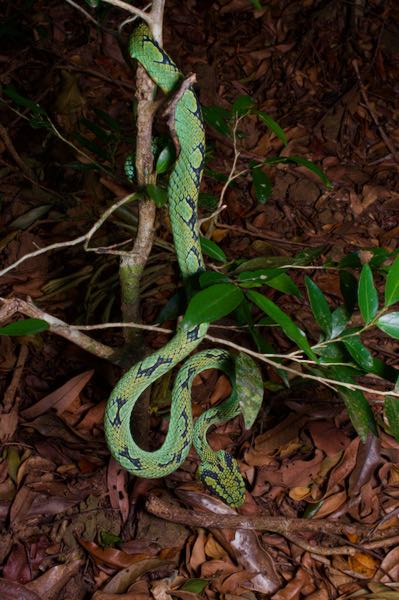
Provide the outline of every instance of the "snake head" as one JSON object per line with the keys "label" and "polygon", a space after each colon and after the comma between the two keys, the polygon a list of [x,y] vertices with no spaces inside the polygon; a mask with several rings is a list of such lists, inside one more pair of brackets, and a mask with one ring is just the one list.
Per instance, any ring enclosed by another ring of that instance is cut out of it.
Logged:
{"label": "snake head", "polygon": [[245,496],[245,485],[239,469],[237,461],[227,451],[221,450],[213,454],[212,460],[206,460],[201,463],[198,469],[198,473],[201,481],[209,491],[227,504],[234,508],[238,508],[243,504]]}

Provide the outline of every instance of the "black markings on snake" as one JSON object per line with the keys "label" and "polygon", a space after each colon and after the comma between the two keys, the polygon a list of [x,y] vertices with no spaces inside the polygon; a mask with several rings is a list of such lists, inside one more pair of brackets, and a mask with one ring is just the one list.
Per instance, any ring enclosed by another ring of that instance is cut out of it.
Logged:
{"label": "black markings on snake", "polygon": [[142,469],[142,465],[140,459],[131,457],[129,450],[127,446],[124,446],[123,450],[119,452],[119,456],[127,459],[136,469],[140,470]]}
{"label": "black markings on snake", "polygon": [[191,210],[191,216],[187,221],[181,214],[181,218],[190,230],[192,234],[194,241],[198,241],[197,223],[198,221],[197,216],[196,203],[191,196],[186,196],[186,202],[189,206]]}
{"label": "black markings on snake", "polygon": [[[193,376],[196,371],[197,370],[193,367],[189,367],[188,370],[186,379],[181,383],[181,388],[184,389],[189,390],[191,377]],[[184,412],[183,410],[182,415],[184,414],[186,415],[185,410]]]}
{"label": "black markings on snake", "polygon": [[117,408],[116,413],[113,419],[109,419],[111,424],[116,427],[119,427],[121,424],[120,412],[123,406],[127,403],[128,399],[127,398],[123,398],[118,396],[113,399],[113,404],[117,404]]}
{"label": "black markings on snake", "polygon": [[168,365],[172,363],[173,362],[172,358],[164,358],[160,356],[157,356],[156,362],[152,365],[146,368],[139,367],[137,374],[141,376],[151,376],[158,367],[162,365]]}
{"label": "black markings on snake", "polygon": [[197,326],[194,328],[187,332],[186,337],[187,341],[191,342],[194,341],[198,340],[199,336],[199,326]]}

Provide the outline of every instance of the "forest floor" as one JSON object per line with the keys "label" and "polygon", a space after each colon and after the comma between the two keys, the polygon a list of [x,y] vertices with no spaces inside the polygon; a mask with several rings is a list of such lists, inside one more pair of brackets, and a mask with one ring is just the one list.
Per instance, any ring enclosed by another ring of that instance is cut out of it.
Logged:
{"label": "forest floor", "polygon": [[[329,387],[295,377],[287,388],[273,368],[264,368],[265,401],[254,427],[246,432],[240,417],[217,428],[207,436],[214,449],[229,448],[238,459],[247,484],[246,503],[237,513],[208,495],[195,478],[198,460],[193,450],[179,470],[163,480],[140,480],[129,477],[108,455],[102,424],[106,399],[122,371],[49,331],[29,336],[0,336],[0,365],[3,406],[0,410],[0,596],[2,600],[135,600],[271,598],[275,600],[395,599],[399,597],[399,447],[382,417],[381,396],[366,392],[381,432],[360,443],[340,397]],[[212,237],[230,260],[264,258],[291,264],[297,254],[310,257],[306,269],[289,269],[291,280],[303,291],[305,274],[311,275],[333,308],[341,299],[338,271],[322,267],[350,256],[350,266],[384,259],[399,249],[399,7],[389,0],[343,3],[336,0],[272,0],[259,10],[251,0],[166,0],[163,46],[185,73],[195,72],[201,104],[229,110],[237,96],[250,96],[258,109],[271,115],[286,133],[287,145],[253,114],[240,122],[239,166],[272,156],[301,156],[315,162],[333,182],[328,190],[314,172],[299,164],[268,165],[264,170],[273,185],[269,199],[260,204],[254,182],[246,175],[228,188]],[[123,162],[135,139],[131,108],[134,95],[134,72],[124,60],[114,32],[125,15],[116,8],[87,9],[104,27],[99,28],[69,2],[4,1],[5,17],[0,29],[1,86],[0,165],[1,180],[0,247],[4,267],[37,248],[83,236],[108,206],[132,190],[123,174]],[[117,261],[114,255],[89,253],[79,245],[32,257],[0,278],[1,298],[19,298],[70,324],[96,324],[120,320]],[[178,279],[166,209],[161,207],[157,221],[157,241],[144,276],[142,292],[142,322],[152,324],[175,291]],[[233,139],[208,126],[209,168],[203,182],[201,216],[208,214],[224,186],[214,173],[229,174],[234,158]],[[229,380],[213,370],[194,380],[193,416],[229,394]],[[267,294],[316,340],[319,334],[307,300],[268,287]],[[118,243],[135,230],[135,211],[120,210],[95,237],[98,247]],[[168,422],[168,403],[159,399],[171,381],[163,381],[151,394],[153,444],[161,444]],[[398,366],[398,342],[375,329],[366,336],[367,349],[393,367]],[[255,349],[244,329],[212,329],[212,334]],[[120,328],[87,333],[115,348],[122,341]],[[281,354],[292,350],[292,344],[278,328],[269,328],[271,341]],[[164,333],[148,331],[144,339],[147,350],[161,348],[169,337]],[[376,283],[381,294],[385,277],[376,271]]]}

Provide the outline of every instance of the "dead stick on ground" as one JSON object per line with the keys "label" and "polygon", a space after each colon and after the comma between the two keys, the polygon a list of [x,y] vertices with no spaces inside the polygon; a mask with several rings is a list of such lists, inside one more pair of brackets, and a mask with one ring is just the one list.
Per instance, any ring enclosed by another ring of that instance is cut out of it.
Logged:
{"label": "dead stick on ground", "polygon": [[[366,536],[370,533],[369,525],[353,524],[317,519],[284,518],[264,516],[255,516],[205,513],[201,513],[197,511],[184,509],[151,495],[147,500],[146,507],[149,512],[163,519],[193,527],[233,529],[244,529],[275,532],[285,537],[306,550],[317,554],[354,554],[360,548],[370,549],[365,546],[344,546],[333,548],[321,548],[313,545],[298,537],[300,533],[306,531],[325,534],[344,534],[353,533]],[[384,531],[384,539],[386,544],[388,535],[397,533],[397,528],[392,528],[388,531]],[[383,537],[373,534],[374,539]]]}

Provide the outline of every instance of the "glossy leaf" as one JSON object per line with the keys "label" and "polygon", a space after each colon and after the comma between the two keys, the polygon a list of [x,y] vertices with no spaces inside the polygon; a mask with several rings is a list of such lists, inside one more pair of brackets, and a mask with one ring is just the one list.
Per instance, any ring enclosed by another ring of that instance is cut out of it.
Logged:
{"label": "glossy leaf", "polygon": [[385,287],[385,306],[390,306],[395,303],[399,301],[399,257],[397,257],[390,267],[388,272]]}
{"label": "glossy leaf", "polygon": [[228,276],[222,273],[211,271],[209,272],[204,272],[200,274],[199,279],[200,287],[203,289],[209,287],[218,283],[231,283]]}
{"label": "glossy leaf", "polygon": [[344,345],[349,353],[359,366],[360,366],[367,372],[373,368],[373,357],[370,352],[361,342],[358,337],[352,336],[343,340]]}
{"label": "glossy leaf", "polygon": [[176,156],[173,146],[167,144],[161,151],[156,161],[156,167],[155,167],[157,174],[161,174],[166,172],[168,170],[175,160]]}
{"label": "glossy leaf", "polygon": [[288,157],[271,157],[264,160],[264,163],[273,165],[282,163],[283,164],[295,164],[299,165],[304,166],[316,175],[328,189],[332,189],[332,184],[328,177],[324,173],[316,164],[311,161],[300,156],[290,156]]}
{"label": "glossy leaf", "polygon": [[[377,434],[377,429],[373,413],[364,395],[361,390],[339,387],[339,392],[345,403],[351,422],[362,442],[365,442],[369,433]],[[331,375],[336,380],[348,383],[353,383],[352,371],[350,368],[342,366],[331,366],[329,369]]]}
{"label": "glossy leaf", "polygon": [[366,324],[370,323],[376,315],[378,308],[378,294],[374,284],[373,275],[369,265],[365,264],[362,268],[359,281],[358,296],[358,302],[361,314]]}
{"label": "glossy leaf", "polygon": [[293,295],[299,298],[303,296],[302,295],[299,289],[293,280],[288,274],[283,272],[276,276],[265,282],[267,286],[277,290],[284,293]]}
{"label": "glossy leaf", "polygon": [[339,336],[344,330],[349,320],[349,316],[347,311],[345,307],[339,305],[333,312],[331,316],[332,318],[332,326],[331,337],[332,339]]}
{"label": "glossy leaf", "polygon": [[44,331],[49,329],[49,324],[45,321],[41,319],[31,318],[16,321],[5,326],[0,328],[0,335],[9,336],[18,336],[33,335]]}
{"label": "glossy leaf", "polygon": [[390,431],[397,441],[399,442],[399,398],[391,396],[386,396],[384,402],[384,413],[389,425]]}
{"label": "glossy leaf", "polygon": [[166,190],[156,185],[152,184],[147,184],[146,189],[149,196],[154,202],[157,207],[162,207],[167,203],[168,197]]}
{"label": "glossy leaf", "polygon": [[262,374],[258,366],[252,358],[243,352],[239,352],[235,359],[236,387],[237,394],[246,429],[250,429],[253,426],[262,404],[264,392]]}
{"label": "glossy leaf", "polygon": [[250,96],[246,95],[241,95],[236,98],[233,103],[232,108],[232,113],[239,115],[244,115],[249,112],[250,112],[254,105],[254,101]]}
{"label": "glossy leaf", "polygon": [[285,133],[278,123],[267,113],[263,111],[257,111],[257,115],[276,136],[281,141],[282,141],[284,145],[287,145],[288,141]]}
{"label": "glossy leaf", "polygon": [[340,394],[343,398],[352,424],[362,442],[365,442],[369,433],[377,434],[377,429],[372,410],[363,394],[360,390],[353,390],[341,388],[340,390]]}
{"label": "glossy leaf", "polygon": [[163,306],[156,318],[156,323],[161,323],[165,321],[177,319],[177,317],[183,313],[186,307],[186,292],[181,287],[168,301],[165,306]]}
{"label": "glossy leaf", "polygon": [[272,190],[272,185],[270,180],[268,176],[262,171],[261,167],[253,167],[251,170],[252,179],[255,191],[256,198],[261,204],[265,204],[270,197]]}
{"label": "glossy leaf", "polygon": [[377,327],[385,333],[394,338],[399,340],[399,312],[392,312],[381,316],[376,323]]}
{"label": "glossy leaf", "polygon": [[214,285],[200,291],[193,296],[190,301],[185,315],[181,325],[185,330],[198,324],[215,321],[225,316],[233,311],[243,300],[243,292],[233,284],[225,283]]}
{"label": "glossy leaf", "polygon": [[223,263],[227,262],[227,258],[223,250],[212,240],[206,238],[200,235],[200,242],[203,253],[213,259]]}
{"label": "glossy leaf", "polygon": [[340,270],[339,276],[340,282],[340,287],[341,293],[343,297],[345,306],[350,316],[352,314],[357,302],[357,295],[358,283],[356,278],[353,274],[348,271],[344,270]]}
{"label": "glossy leaf", "polygon": [[244,287],[250,288],[253,287],[259,287],[265,285],[269,280],[274,278],[278,275],[281,274],[281,270],[277,269],[259,269],[257,270],[240,272],[238,276],[238,283]]}
{"label": "glossy leaf", "polygon": [[231,129],[229,123],[230,118],[231,120],[231,113],[227,110],[221,107],[217,106],[208,107],[204,106],[202,109],[203,116],[207,124],[227,137],[231,137]]}
{"label": "glossy leaf", "polygon": [[305,353],[308,356],[312,359],[317,361],[317,358],[314,352],[311,348],[305,335],[297,326],[288,315],[281,310],[275,303],[261,294],[255,291],[248,291],[247,295],[256,305],[281,326],[287,337],[296,343]]}
{"label": "glossy leaf", "polygon": [[200,192],[198,200],[198,203],[200,207],[205,209],[212,210],[212,211],[216,209],[218,205],[219,199],[213,194]]}
{"label": "glossy leaf", "polygon": [[332,332],[332,318],[329,305],[324,295],[316,284],[307,276],[305,278],[305,282],[310,303],[311,308],[316,321],[327,337],[330,337]]}
{"label": "glossy leaf", "polygon": [[46,111],[36,102],[29,99],[20,94],[13,86],[8,86],[3,87],[3,93],[15,102],[18,106],[30,109],[33,113],[43,115],[47,115]]}

